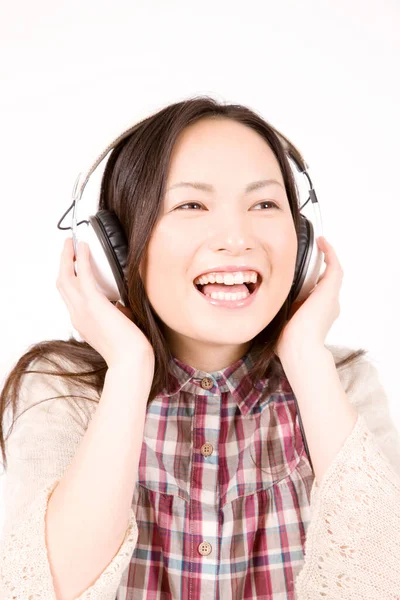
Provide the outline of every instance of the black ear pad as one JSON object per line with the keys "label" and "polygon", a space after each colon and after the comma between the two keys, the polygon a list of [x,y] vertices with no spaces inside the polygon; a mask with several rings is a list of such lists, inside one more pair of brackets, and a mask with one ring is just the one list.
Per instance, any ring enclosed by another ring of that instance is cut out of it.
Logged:
{"label": "black ear pad", "polygon": [[101,244],[109,263],[116,281],[121,298],[125,306],[129,306],[126,281],[126,273],[128,250],[128,244],[125,234],[115,213],[102,209],[93,216],[89,216],[89,221]]}
{"label": "black ear pad", "polygon": [[298,248],[296,260],[295,273],[293,282],[289,297],[290,303],[296,300],[300,292],[306,278],[308,266],[309,266],[314,240],[314,229],[312,224],[304,215],[300,215],[300,227],[298,235]]}

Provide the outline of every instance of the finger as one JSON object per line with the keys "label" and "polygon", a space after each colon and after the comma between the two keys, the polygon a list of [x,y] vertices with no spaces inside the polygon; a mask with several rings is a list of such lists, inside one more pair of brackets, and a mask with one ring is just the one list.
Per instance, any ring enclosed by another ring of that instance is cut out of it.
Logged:
{"label": "finger", "polygon": [[67,280],[73,277],[75,278],[75,274],[73,262],[74,251],[73,247],[72,238],[65,238],[64,245],[61,254],[60,258],[59,275],[59,279],[63,280]]}
{"label": "finger", "polygon": [[339,277],[343,277],[343,270],[340,263],[336,253],[332,245],[321,235],[317,240],[320,248],[324,254],[324,261],[327,266],[323,275],[324,275],[329,268],[330,273],[333,272]]}
{"label": "finger", "polygon": [[91,293],[93,287],[97,289],[96,284],[96,280],[94,276],[90,262],[90,250],[89,245],[85,242],[79,240],[77,248],[77,277],[80,283],[83,288],[91,289]]}
{"label": "finger", "polygon": [[332,245],[322,236],[317,238],[318,245],[323,252],[324,256],[327,260],[324,262],[329,262],[336,265],[341,266],[336,252]]}
{"label": "finger", "polygon": [[77,278],[74,269],[74,250],[72,238],[66,238],[64,244],[60,259],[60,263],[58,277],[56,282],[56,286],[71,316],[74,304],[79,300],[79,291],[76,285]]}

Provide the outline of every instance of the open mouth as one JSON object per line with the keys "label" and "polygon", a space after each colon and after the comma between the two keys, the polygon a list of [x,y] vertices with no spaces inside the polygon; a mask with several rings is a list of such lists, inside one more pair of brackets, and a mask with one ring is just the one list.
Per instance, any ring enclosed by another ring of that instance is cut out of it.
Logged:
{"label": "open mouth", "polygon": [[[249,282],[245,282],[244,284],[247,288],[249,291],[250,295],[254,293],[259,287],[261,285],[261,281],[262,279],[260,275],[258,275],[256,283]],[[194,281],[193,284],[201,293],[203,293],[203,289],[205,285],[198,284],[194,284]],[[225,285],[227,294],[232,286],[228,285]]]}

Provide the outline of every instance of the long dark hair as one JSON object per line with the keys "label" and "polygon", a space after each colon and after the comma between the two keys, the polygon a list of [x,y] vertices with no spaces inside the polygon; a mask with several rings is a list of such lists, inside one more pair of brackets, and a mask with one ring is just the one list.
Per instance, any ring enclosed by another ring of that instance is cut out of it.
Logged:
{"label": "long dark hair", "polygon": [[[245,124],[262,136],[275,154],[282,173],[296,231],[299,231],[300,214],[298,189],[285,151],[277,134],[286,140],[285,136],[256,113],[245,106],[234,104],[223,104],[208,96],[187,99],[170,105],[137,123],[129,136],[119,142],[110,155],[105,167],[100,188],[99,209],[106,209],[115,213],[121,224],[129,244],[127,271],[128,295],[134,321],[152,345],[155,355],[155,371],[148,402],[152,400],[168,383],[168,364],[172,355],[162,332],[162,324],[149,303],[139,272],[139,266],[146,253],[150,238],[157,219],[165,190],[168,169],[172,152],[178,136],[189,125],[203,118],[226,118]],[[90,389],[99,397],[103,388],[107,365],[102,356],[86,342],[77,340],[72,336],[66,340],[46,340],[32,345],[18,361],[7,377],[0,396],[0,444],[6,470],[7,464],[3,431],[3,420],[7,407],[12,407],[14,418],[22,376],[27,373],[40,373],[64,378],[74,383],[84,392]],[[274,393],[284,373],[280,360],[274,353],[274,348],[288,317],[291,305],[289,295],[275,317],[250,343],[255,357],[255,363],[250,375],[254,383],[262,377],[269,377],[266,393]],[[335,365],[340,368],[367,352],[362,349],[351,353]],[[44,363],[49,365],[49,370],[28,370],[35,359],[43,359]],[[70,395],[94,401],[99,401],[89,397]],[[12,420],[9,435],[16,420]]]}

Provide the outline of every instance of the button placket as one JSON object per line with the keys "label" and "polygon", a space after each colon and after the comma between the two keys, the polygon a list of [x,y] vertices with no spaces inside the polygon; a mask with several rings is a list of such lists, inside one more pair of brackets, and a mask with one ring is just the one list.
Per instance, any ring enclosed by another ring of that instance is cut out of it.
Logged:
{"label": "button placket", "polygon": [[[202,445],[201,450],[201,454],[205,457],[211,456],[213,452],[213,445],[207,442]],[[201,386],[202,388],[207,390],[212,389],[214,383],[211,377],[204,377],[201,381]]]}
{"label": "button placket", "polygon": [[[215,514],[213,522],[209,521],[204,527],[198,520],[194,525],[196,534],[203,536],[209,536],[213,539],[218,534],[218,519],[217,496],[216,488],[217,484],[217,470],[212,462],[206,460],[202,463],[194,463],[193,469],[196,469],[196,473],[201,473],[202,486],[194,490],[198,502],[204,502],[205,510],[209,513]],[[203,395],[202,402],[203,404],[201,413],[202,417],[201,426],[197,432],[198,436],[196,446],[198,448],[197,442],[203,442],[200,449],[200,454],[206,458],[212,455],[214,451],[214,445],[208,441],[204,442],[204,431],[218,429],[220,420],[220,406],[218,388],[215,397],[210,394]],[[205,538],[197,547],[197,553],[204,558],[205,561],[213,561],[211,556],[212,552],[212,546]],[[202,389],[208,391],[217,386],[212,377],[206,376],[197,381]],[[200,482],[200,475],[198,475],[194,479]],[[213,444],[217,443],[212,438]],[[218,462],[218,456],[214,459]],[[194,552],[196,552],[196,547],[193,548]]]}

